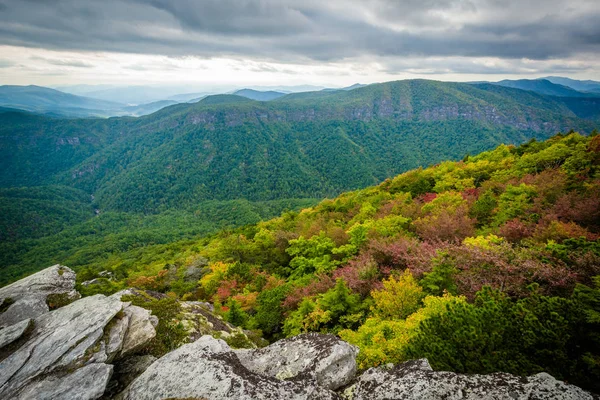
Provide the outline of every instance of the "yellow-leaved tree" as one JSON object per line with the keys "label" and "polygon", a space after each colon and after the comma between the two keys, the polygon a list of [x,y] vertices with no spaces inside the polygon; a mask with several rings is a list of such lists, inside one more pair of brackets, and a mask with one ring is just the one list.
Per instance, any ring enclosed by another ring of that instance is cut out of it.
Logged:
{"label": "yellow-leaved tree", "polygon": [[371,308],[374,315],[382,319],[404,319],[418,309],[424,296],[423,290],[418,284],[408,269],[397,279],[392,275],[388,279],[383,281],[383,290],[375,290],[370,293],[375,301],[375,305]]}
{"label": "yellow-leaved tree", "polygon": [[407,360],[406,351],[408,343],[417,333],[421,322],[433,316],[446,312],[448,303],[463,303],[467,300],[461,296],[455,296],[445,293],[442,297],[428,296],[423,299],[423,306],[405,319],[387,319],[379,317],[370,317],[357,331],[347,330],[339,331],[339,336],[344,340],[359,347],[360,351],[357,357],[357,362],[360,369],[364,369],[388,363],[399,363]]}

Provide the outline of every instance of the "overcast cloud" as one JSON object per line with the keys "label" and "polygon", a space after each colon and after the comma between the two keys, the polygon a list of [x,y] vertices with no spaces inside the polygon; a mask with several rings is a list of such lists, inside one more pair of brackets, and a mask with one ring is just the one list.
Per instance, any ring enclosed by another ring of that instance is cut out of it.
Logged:
{"label": "overcast cloud", "polygon": [[[301,66],[316,68],[320,65],[336,65],[341,71],[360,78],[361,64],[378,77],[400,74],[467,75],[495,74],[508,75],[567,73],[598,79],[600,55],[600,4],[599,0],[405,0],[278,0],[0,0],[0,45],[27,53],[34,68],[43,69],[44,57],[47,66],[66,67],[82,70],[94,65],[91,55],[119,53],[161,57],[236,60],[247,60],[263,64],[259,73],[269,74],[269,68],[286,69],[280,65],[292,65],[288,70],[292,75]],[[143,65],[127,65],[130,71],[145,71],[150,67]],[[55,52],[51,57],[38,54],[40,49]]]}

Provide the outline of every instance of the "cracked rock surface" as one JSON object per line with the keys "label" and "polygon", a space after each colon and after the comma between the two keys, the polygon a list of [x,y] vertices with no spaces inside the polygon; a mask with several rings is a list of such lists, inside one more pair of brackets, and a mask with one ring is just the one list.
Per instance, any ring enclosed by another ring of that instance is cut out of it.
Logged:
{"label": "cracked rock surface", "polygon": [[6,310],[0,314],[0,328],[10,326],[28,318],[34,318],[48,312],[50,309],[48,305],[48,300],[59,301],[65,304],[80,297],[79,293],[75,290],[75,281],[76,275],[74,271],[66,267],[57,264],[4,287],[0,288],[0,305],[6,304],[10,304]]}
{"label": "cracked rock surface", "polygon": [[541,373],[528,377],[520,377],[505,373],[496,373],[485,375],[473,375],[433,370],[425,359],[411,361],[391,367],[371,368],[359,377],[355,385],[347,390],[347,399],[356,400],[460,400],[478,400],[482,399],[491,400],[590,400],[595,399],[592,395],[577,387],[557,380],[548,374]]}
{"label": "cracked rock surface", "polygon": [[333,335],[328,335],[309,333],[281,340],[261,349],[243,350],[235,351],[242,364],[251,371],[263,375],[281,379],[313,379],[321,386],[334,390],[349,383],[354,378],[357,369],[356,360],[358,348],[343,341]]}
{"label": "cracked rock surface", "polygon": [[[108,364],[124,355],[131,354],[148,343],[155,336],[154,319],[147,310],[121,302],[118,298],[96,295],[72,302],[53,311],[45,310],[20,308],[19,321],[0,329],[0,399],[96,399],[103,395],[114,367]],[[74,290],[74,273],[65,267],[54,266],[4,288],[0,292],[3,299],[11,298],[11,305],[0,316],[11,311],[11,307],[33,300],[45,303],[47,297],[58,294],[68,299],[80,297]]]}
{"label": "cracked rock surface", "polygon": [[186,344],[157,360],[124,391],[122,398],[128,400],[154,400],[172,398],[199,398],[213,400],[235,399],[242,400],[334,400],[340,399],[336,393],[306,381],[282,381],[271,377],[260,375],[250,371],[242,365],[236,355],[223,340],[214,339],[210,336],[204,336],[193,343]]}

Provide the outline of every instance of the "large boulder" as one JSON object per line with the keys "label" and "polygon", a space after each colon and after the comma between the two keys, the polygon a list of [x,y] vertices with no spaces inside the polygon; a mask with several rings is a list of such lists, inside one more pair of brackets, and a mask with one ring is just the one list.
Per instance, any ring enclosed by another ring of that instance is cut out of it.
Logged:
{"label": "large boulder", "polygon": [[33,319],[49,311],[51,306],[58,307],[80,298],[79,294],[75,289],[75,272],[66,267],[59,265],[54,265],[0,289],[0,305],[4,311],[0,313],[0,328],[12,325],[29,318]]}
{"label": "large boulder", "polygon": [[321,386],[334,390],[349,383],[354,378],[357,369],[356,360],[358,348],[343,341],[332,335],[309,333],[278,341],[264,348],[248,350],[238,350],[236,353],[240,361],[248,370],[262,375],[280,379],[290,379],[299,380],[303,379],[314,380]]}
{"label": "large boulder", "polygon": [[129,400],[153,400],[175,398],[188,398],[212,400],[234,399],[239,400],[335,400],[340,398],[335,393],[305,381],[283,381],[251,372],[242,365],[236,355],[224,341],[204,336],[193,343],[186,344],[157,360],[122,393],[122,398]]}
{"label": "large boulder", "polygon": [[530,377],[525,378],[503,373],[497,373],[486,375],[471,375],[440,371],[433,371],[426,359],[411,361],[395,366],[371,368],[358,378],[356,384],[346,390],[346,398],[350,400],[443,400],[477,400],[481,399],[496,400],[592,400],[593,396],[581,389],[557,380],[544,372]]}

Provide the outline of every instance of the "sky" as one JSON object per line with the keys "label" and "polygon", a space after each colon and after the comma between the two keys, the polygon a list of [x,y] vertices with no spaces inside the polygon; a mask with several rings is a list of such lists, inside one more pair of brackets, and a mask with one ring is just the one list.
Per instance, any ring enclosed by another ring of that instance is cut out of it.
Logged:
{"label": "sky", "polygon": [[0,84],[34,84],[48,86],[87,84],[131,85],[184,85],[191,90],[204,90],[232,86],[265,86],[310,84],[333,87],[414,78],[461,81],[513,79],[557,75],[580,79],[600,80],[600,0],[227,0],[0,0]]}

